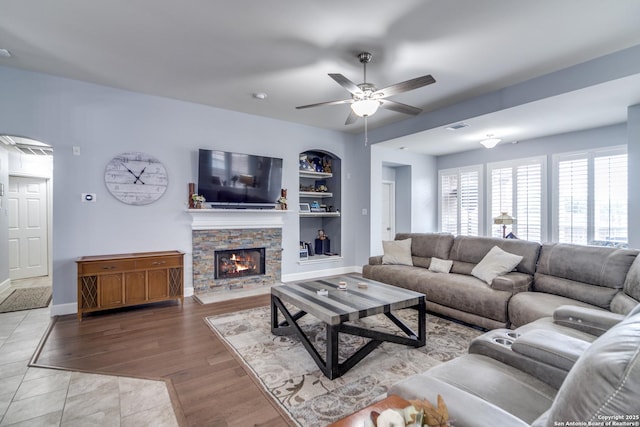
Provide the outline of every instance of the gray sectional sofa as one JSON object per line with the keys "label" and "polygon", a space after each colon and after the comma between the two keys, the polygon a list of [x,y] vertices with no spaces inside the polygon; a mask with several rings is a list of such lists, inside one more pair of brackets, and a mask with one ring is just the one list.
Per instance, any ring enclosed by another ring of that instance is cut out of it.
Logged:
{"label": "gray sectional sofa", "polygon": [[[488,329],[522,326],[537,319],[551,316],[556,308],[562,305],[575,305],[626,314],[640,301],[640,263],[637,250],[562,244],[542,244],[521,240],[466,236],[455,236],[444,233],[398,233],[396,240],[411,239],[411,265],[385,264],[382,256],[373,256],[363,268],[363,277],[421,292],[427,296],[427,310]],[[487,283],[470,274],[494,245],[510,253],[523,256],[514,270],[498,277]],[[433,257],[452,261],[451,272],[438,273],[428,270]]]}

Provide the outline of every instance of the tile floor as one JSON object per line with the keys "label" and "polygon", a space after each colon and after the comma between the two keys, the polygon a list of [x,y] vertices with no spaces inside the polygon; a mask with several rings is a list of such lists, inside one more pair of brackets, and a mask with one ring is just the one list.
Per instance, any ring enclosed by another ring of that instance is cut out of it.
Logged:
{"label": "tile floor", "polygon": [[[28,367],[29,362],[50,321],[49,308],[0,314],[0,426],[83,426],[155,426],[178,426],[166,386],[164,382],[121,377]],[[20,283],[19,286],[29,286],[29,283]]]}

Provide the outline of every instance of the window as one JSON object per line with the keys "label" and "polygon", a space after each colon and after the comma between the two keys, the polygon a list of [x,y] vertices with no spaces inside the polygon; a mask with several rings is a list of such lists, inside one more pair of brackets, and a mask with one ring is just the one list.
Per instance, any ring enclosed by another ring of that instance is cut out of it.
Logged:
{"label": "window", "polygon": [[617,147],[612,149],[559,155],[555,156],[554,162],[555,184],[557,189],[554,201],[554,214],[555,218],[554,237],[558,242],[599,245],[622,245],[628,243],[627,218],[627,158],[626,147]]}
{"label": "window", "polygon": [[489,206],[490,213],[489,228],[493,237],[502,237],[502,226],[493,224],[493,219],[504,212],[516,219],[515,224],[511,227],[507,226],[518,238],[541,242],[545,236],[545,202],[546,198],[545,191],[546,161],[545,157],[532,158],[491,164],[488,165],[488,178],[490,183]]}
{"label": "window", "polygon": [[480,215],[481,187],[481,172],[482,166],[475,166],[470,168],[443,170],[439,172],[439,194],[440,206],[439,215],[440,231],[449,232],[456,235],[479,235],[481,220]]}

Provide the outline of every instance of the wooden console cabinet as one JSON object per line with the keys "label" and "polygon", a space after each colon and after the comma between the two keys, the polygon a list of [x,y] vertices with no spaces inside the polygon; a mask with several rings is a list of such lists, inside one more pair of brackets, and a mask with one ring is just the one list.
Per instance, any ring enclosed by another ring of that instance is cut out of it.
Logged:
{"label": "wooden console cabinet", "polygon": [[183,261],[184,253],[176,251],[153,252],[80,257],[76,260],[78,275],[78,319],[82,320],[83,313],[176,299],[180,299],[183,303]]}

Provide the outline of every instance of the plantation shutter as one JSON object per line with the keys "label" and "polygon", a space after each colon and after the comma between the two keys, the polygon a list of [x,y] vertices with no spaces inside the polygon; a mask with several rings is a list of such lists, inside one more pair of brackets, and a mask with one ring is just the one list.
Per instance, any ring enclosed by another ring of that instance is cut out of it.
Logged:
{"label": "plantation shutter", "polygon": [[513,205],[513,171],[510,166],[505,168],[496,168],[491,170],[491,235],[493,237],[502,237],[502,226],[498,224],[493,224],[493,219],[499,216],[503,212],[508,214],[514,216]]}
{"label": "plantation shutter", "polygon": [[457,235],[479,235],[480,226],[481,174],[482,167],[477,166],[463,169],[453,169],[439,172],[439,229],[443,232],[448,232]]}
{"label": "plantation shutter", "polygon": [[587,244],[588,240],[588,158],[577,158],[558,162],[558,241],[564,243]]}
{"label": "plantation shutter", "polygon": [[609,243],[626,243],[628,240],[627,223],[628,225],[627,210],[627,154],[596,157],[594,158],[594,240]]}
{"label": "plantation shutter", "polygon": [[441,225],[440,230],[443,232],[448,232],[454,234],[458,234],[458,175],[456,174],[441,175],[441,195],[440,199],[441,205]]}
{"label": "plantation shutter", "polygon": [[460,174],[460,235],[478,235],[479,227],[479,171],[467,171]]}
{"label": "plantation shutter", "polygon": [[518,166],[516,170],[516,187],[515,195],[517,208],[515,213],[516,221],[515,229],[518,238],[526,240],[541,242],[542,238],[542,165],[540,163],[527,165]]}

